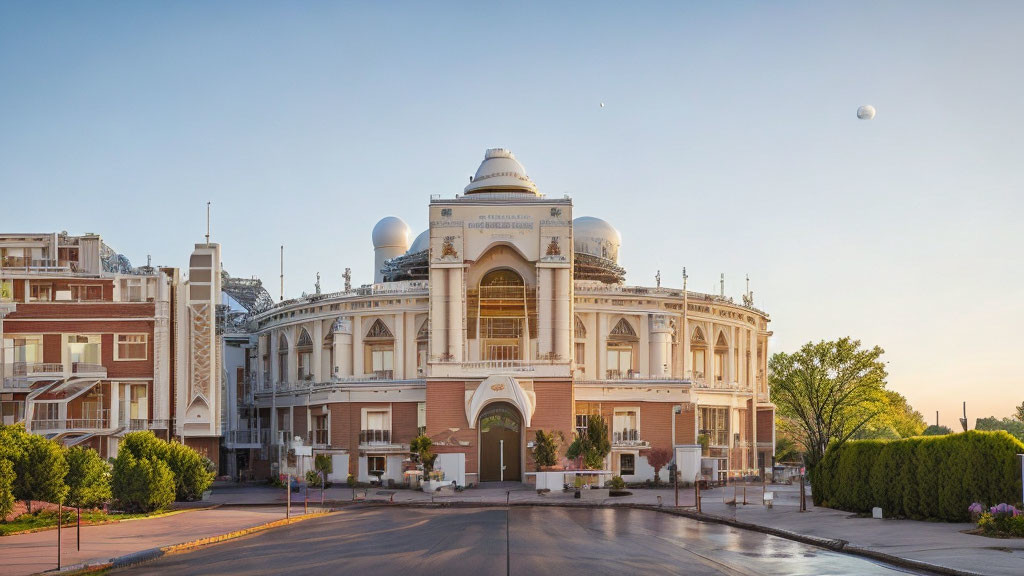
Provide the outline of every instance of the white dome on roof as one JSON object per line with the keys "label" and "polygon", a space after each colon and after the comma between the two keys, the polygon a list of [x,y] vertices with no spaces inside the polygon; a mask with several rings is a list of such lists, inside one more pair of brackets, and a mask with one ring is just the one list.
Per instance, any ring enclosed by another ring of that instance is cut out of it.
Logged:
{"label": "white dome on roof", "polygon": [[413,254],[429,249],[429,239],[430,241],[429,228],[420,233],[415,239],[406,254]]}
{"label": "white dome on roof", "polygon": [[392,216],[388,216],[380,220],[374,227],[372,233],[372,242],[375,249],[387,247],[400,247],[403,251],[409,247],[409,237],[411,233],[410,229],[406,223],[400,218]]}
{"label": "white dome on roof", "polygon": [[579,217],[573,220],[573,233],[574,251],[608,259],[617,263],[621,244],[621,233],[605,220],[593,217]]}
{"label": "white dome on roof", "polygon": [[501,148],[495,148],[486,150],[484,159],[470,183],[463,191],[468,194],[486,192],[523,192],[537,195],[537,187],[529,178],[524,167],[516,159],[511,151]]}

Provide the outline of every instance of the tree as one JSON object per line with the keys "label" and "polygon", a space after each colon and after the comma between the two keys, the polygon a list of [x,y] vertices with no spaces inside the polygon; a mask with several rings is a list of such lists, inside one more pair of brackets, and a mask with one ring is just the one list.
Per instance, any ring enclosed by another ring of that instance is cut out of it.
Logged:
{"label": "tree", "polygon": [[418,455],[419,459],[423,466],[424,478],[433,470],[433,466],[438,456],[432,452],[432,441],[427,435],[420,435],[412,440],[410,444],[410,451]]}
{"label": "tree", "polygon": [[812,470],[821,460],[828,445],[833,442],[841,444],[849,439],[885,409],[884,385],[887,374],[881,357],[884,352],[880,347],[862,350],[860,341],[846,337],[833,342],[825,341],[806,344],[794,354],[776,353],[769,362],[771,397],[784,421],[792,423],[793,429],[788,431],[805,447],[805,464]]}
{"label": "tree", "polygon": [[68,472],[65,478],[65,482],[69,488],[67,503],[72,506],[81,507],[97,507],[110,500],[111,496],[110,479],[110,466],[99,455],[95,450],[78,446],[74,446],[65,451],[65,456],[68,466]]}
{"label": "tree", "polygon": [[567,450],[567,457],[574,459],[581,459],[585,469],[600,469],[604,464],[604,460],[611,450],[608,429],[603,417],[596,415],[588,415],[588,423],[586,431],[582,434],[578,432]]}
{"label": "tree", "polygon": [[61,447],[55,442],[27,432],[22,424],[8,426],[0,426],[0,459],[11,461],[15,476],[12,486],[14,497],[25,502],[30,507],[31,501],[61,502],[65,497],[68,489],[64,481],[68,468]]}
{"label": "tree", "polygon": [[1004,430],[1024,443],[1024,422],[1013,418],[996,419],[995,417],[989,417],[987,418],[981,418],[977,419],[975,429],[983,431],[989,431]]}
{"label": "tree", "polygon": [[123,450],[114,460],[111,486],[113,496],[121,508],[128,511],[149,512],[162,509],[170,505],[175,499],[175,485],[174,476],[167,464],[153,456],[139,459],[135,458],[130,450]]}
{"label": "tree", "polygon": [[1024,423],[1024,401],[1022,401],[1021,404],[1016,407],[1015,410],[1014,418],[1020,422]]}
{"label": "tree", "polygon": [[13,490],[13,485],[16,477],[13,465],[9,460],[4,459],[0,459],[0,520],[4,519],[12,512],[15,501]]}
{"label": "tree", "polygon": [[922,433],[923,436],[933,436],[948,435],[953,433],[949,427],[937,425],[929,425]]}
{"label": "tree", "polygon": [[672,453],[668,449],[662,448],[657,448],[649,451],[647,455],[648,462],[654,469],[654,481],[656,485],[660,482],[660,470],[672,460]]}
{"label": "tree", "polygon": [[789,437],[783,434],[777,434],[775,450],[775,458],[776,462],[800,462],[801,453],[795,441]]}
{"label": "tree", "polygon": [[[556,466],[558,461],[558,448],[559,442],[554,433],[545,432],[537,429],[535,437],[535,444],[533,456],[537,469]],[[561,436],[561,431],[557,433]]]}

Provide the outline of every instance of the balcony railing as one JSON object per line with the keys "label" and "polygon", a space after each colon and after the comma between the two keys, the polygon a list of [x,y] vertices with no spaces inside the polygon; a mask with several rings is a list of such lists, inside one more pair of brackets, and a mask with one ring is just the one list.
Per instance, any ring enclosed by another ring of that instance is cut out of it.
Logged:
{"label": "balcony railing", "polygon": [[640,439],[639,431],[636,428],[613,432],[612,446],[627,446],[636,447],[649,446],[649,442]]}
{"label": "balcony railing", "polygon": [[700,430],[698,434],[707,436],[708,440],[710,446],[728,447],[730,439],[728,431],[722,430]]}
{"label": "balcony railing", "polygon": [[37,363],[15,362],[12,365],[12,372],[14,376],[24,376],[29,377],[34,376],[57,375],[62,375],[64,370],[63,364],[59,363]]}
{"label": "balcony railing", "polygon": [[146,419],[129,419],[128,426],[130,431],[141,431],[150,429],[150,422]]}
{"label": "balcony railing", "polygon": [[153,430],[167,430],[170,426],[170,421],[166,419],[154,419],[149,422],[149,428]]}
{"label": "balcony railing", "polygon": [[80,430],[102,429],[107,427],[108,423],[107,418],[99,418],[54,419],[32,419],[31,426],[33,431]]}
{"label": "balcony railing", "polygon": [[391,437],[390,430],[361,430],[359,436],[359,445],[384,445],[391,444]]}
{"label": "balcony railing", "polygon": [[488,360],[484,361],[462,362],[457,364],[462,368],[470,370],[505,370],[521,372],[531,372],[535,370],[534,363],[530,361],[520,360]]}
{"label": "balcony railing", "polygon": [[78,362],[74,362],[72,365],[72,373],[77,374],[99,374],[106,375],[106,369],[103,365],[90,363]]}
{"label": "balcony railing", "polygon": [[251,429],[246,430],[234,430],[228,431],[225,438],[228,443],[237,444],[260,444],[263,437],[268,436],[260,433],[262,431]]}

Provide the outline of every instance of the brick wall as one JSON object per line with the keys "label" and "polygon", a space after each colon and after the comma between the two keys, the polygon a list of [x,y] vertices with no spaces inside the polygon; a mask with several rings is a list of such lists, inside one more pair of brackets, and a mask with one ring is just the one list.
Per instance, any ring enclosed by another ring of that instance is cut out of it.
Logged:
{"label": "brick wall", "polygon": [[62,349],[61,334],[43,334],[43,363],[62,363]]}
{"label": "brick wall", "polygon": [[534,389],[536,396],[536,409],[531,419],[531,426],[525,430],[522,449],[525,456],[525,463],[524,472],[532,472],[537,470],[533,458],[532,451],[526,448],[526,442],[534,441],[538,430],[543,430],[547,432],[561,432],[565,440],[559,447],[559,455],[563,456],[573,438],[574,425],[573,396],[572,381],[555,381],[553,382],[534,382]]}
{"label": "brick wall", "polygon": [[772,442],[774,423],[774,411],[771,409],[757,409],[757,442]]}

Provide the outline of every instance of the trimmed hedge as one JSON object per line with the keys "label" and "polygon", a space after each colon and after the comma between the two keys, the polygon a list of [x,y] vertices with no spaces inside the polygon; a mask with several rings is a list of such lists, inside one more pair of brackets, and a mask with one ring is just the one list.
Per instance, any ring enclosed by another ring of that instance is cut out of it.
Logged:
{"label": "trimmed hedge", "polygon": [[881,507],[886,516],[951,521],[969,521],[968,508],[973,501],[991,505],[1003,502],[1018,502],[1021,497],[1020,462],[1016,454],[1024,453],[1024,444],[1006,432],[969,431],[957,434],[886,441],[878,440],[849,441],[839,446],[831,445],[812,475],[814,501],[819,505],[866,514],[875,506]]}

